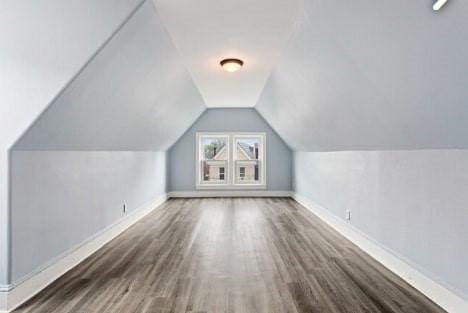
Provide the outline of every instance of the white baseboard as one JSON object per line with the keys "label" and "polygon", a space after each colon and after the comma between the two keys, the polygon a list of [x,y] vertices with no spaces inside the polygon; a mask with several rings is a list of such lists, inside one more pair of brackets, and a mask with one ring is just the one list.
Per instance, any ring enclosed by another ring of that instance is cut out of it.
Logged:
{"label": "white baseboard", "polygon": [[167,194],[163,194],[152,200],[146,203],[123,218],[99,232],[84,242],[63,254],[53,262],[44,268],[33,273],[19,283],[9,286],[4,286],[0,291],[0,313],[5,313],[10,312],[42,290],[58,278],[80,263],[107,243],[116,237],[167,200]]}
{"label": "white baseboard", "polygon": [[7,307],[7,289],[9,289],[5,287],[0,290],[0,313],[7,313],[6,309]]}
{"label": "white baseboard", "polygon": [[194,191],[173,191],[168,193],[169,198],[186,198],[209,197],[289,197],[293,196],[294,192],[290,191],[280,191],[258,190],[198,190]]}
{"label": "white baseboard", "polygon": [[468,302],[458,295],[422,273],[418,270],[402,257],[386,248],[373,239],[324,208],[318,205],[308,198],[295,193],[293,197],[296,201],[309,210],[345,237],[386,267],[447,311],[451,313],[464,313],[468,312]]}

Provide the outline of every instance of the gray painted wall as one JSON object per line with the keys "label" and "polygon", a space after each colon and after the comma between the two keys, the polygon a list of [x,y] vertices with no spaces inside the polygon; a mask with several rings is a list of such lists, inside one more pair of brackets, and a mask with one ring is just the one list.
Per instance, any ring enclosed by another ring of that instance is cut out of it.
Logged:
{"label": "gray painted wall", "polygon": [[295,189],[297,193],[307,197],[339,217],[344,218],[346,209],[352,210],[351,224],[384,246],[405,259],[433,279],[442,283],[468,300],[468,206],[468,150],[421,150],[419,151],[372,151],[315,153],[311,152],[294,152],[294,163]]}
{"label": "gray painted wall", "polygon": [[196,172],[195,166],[196,154],[196,132],[222,132],[220,131],[233,132],[237,131],[246,132],[266,132],[267,154],[267,190],[291,190],[292,153],[289,148],[258,113],[255,109],[242,109],[208,109],[202,115],[192,126],[176,143],[169,151],[169,191],[191,191],[195,190]]}
{"label": "gray painted wall", "polygon": [[387,1],[304,1],[305,9],[297,22],[292,36],[265,87],[256,109],[294,150],[295,190],[343,218],[346,209],[352,209],[352,224],[387,248],[402,256],[429,276],[450,286],[468,299],[468,209],[468,150],[468,141],[467,130],[468,116],[467,59],[468,37],[468,1],[450,1],[439,13],[430,9],[433,2],[424,0],[410,1],[401,0]]}
{"label": "gray painted wall", "polygon": [[166,152],[101,151],[97,152],[77,151],[14,151],[12,161],[12,281],[16,282],[53,261],[59,256],[123,217],[123,203],[126,203],[128,212],[166,192]]}
{"label": "gray painted wall", "polygon": [[[0,6],[0,20],[5,21],[5,26],[0,29],[0,198],[0,284],[10,284],[9,274],[9,211],[18,209],[9,207],[9,194],[16,194],[16,200],[27,197],[21,194],[24,190],[19,185],[9,186],[9,150],[145,150],[163,151],[171,146],[204,110],[203,101],[188,72],[185,68],[151,1],[147,1],[132,15],[133,10],[143,1],[137,0],[68,1],[48,0],[27,4],[11,0],[5,0]],[[99,172],[113,164],[116,177],[127,175],[117,162],[106,164],[95,164],[94,171]],[[23,264],[15,264],[14,275],[16,279],[37,264]],[[38,260],[38,264],[52,256],[61,249],[49,248]],[[15,179],[31,179],[27,172],[17,173]],[[56,168],[49,166],[51,172],[58,171],[64,165],[59,163]],[[128,21],[112,38],[111,36],[128,17]],[[83,154],[77,151],[76,158],[80,158]],[[81,205],[80,199],[70,199]],[[67,86],[75,74],[79,75]],[[78,235],[66,244],[74,242]]]}
{"label": "gray painted wall", "polygon": [[0,286],[9,284],[9,256],[10,252],[9,245],[9,173],[9,158],[8,151],[3,150],[0,146]]}
{"label": "gray painted wall", "polygon": [[74,74],[86,63],[89,58],[138,4],[139,0],[88,0],[72,1],[50,0],[34,1],[29,3],[13,0],[2,0],[0,6],[0,19],[2,23],[0,30],[0,158],[0,284],[8,284],[8,266],[9,252],[8,245],[9,219],[8,214],[9,208],[8,199],[9,189],[8,174],[9,170],[8,151],[14,143],[48,105]]}

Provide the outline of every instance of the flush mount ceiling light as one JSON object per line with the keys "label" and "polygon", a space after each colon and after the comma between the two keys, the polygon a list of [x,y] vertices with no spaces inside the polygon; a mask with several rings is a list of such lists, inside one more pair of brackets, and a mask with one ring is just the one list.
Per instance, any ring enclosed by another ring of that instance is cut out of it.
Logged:
{"label": "flush mount ceiling light", "polygon": [[449,0],[439,0],[433,5],[433,9],[436,11],[439,11],[447,2]]}
{"label": "flush mount ceiling light", "polygon": [[223,59],[220,63],[220,64],[224,70],[224,71],[229,72],[235,72],[239,70],[240,70],[244,63],[242,60],[234,58],[229,58],[227,59]]}

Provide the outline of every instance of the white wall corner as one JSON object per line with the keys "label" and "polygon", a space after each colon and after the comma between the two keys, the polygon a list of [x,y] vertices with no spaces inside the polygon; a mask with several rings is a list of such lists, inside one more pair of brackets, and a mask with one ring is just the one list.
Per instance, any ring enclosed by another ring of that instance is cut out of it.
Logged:
{"label": "white wall corner", "polygon": [[50,263],[38,269],[19,282],[16,283],[12,286],[0,286],[0,313],[5,313],[10,312],[28,300],[64,274],[76,266],[99,249],[133,225],[166,201],[168,198],[168,194],[162,194],[149,201],[114,223],[78,245],[59,256]]}
{"label": "white wall corner", "polygon": [[396,253],[383,246],[379,243],[334,214],[317,204],[313,200],[299,194],[295,193],[292,197],[299,203],[337,231],[383,265],[448,312],[451,313],[464,313],[468,312],[468,302],[458,295],[427,276],[412,266]]}

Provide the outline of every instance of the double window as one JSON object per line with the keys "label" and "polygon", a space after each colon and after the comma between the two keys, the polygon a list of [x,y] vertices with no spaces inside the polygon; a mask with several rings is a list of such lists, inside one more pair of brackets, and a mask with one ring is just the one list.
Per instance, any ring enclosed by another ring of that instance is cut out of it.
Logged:
{"label": "double window", "polygon": [[264,188],[266,185],[265,181],[266,173],[265,158],[266,160],[265,150],[266,141],[264,133],[197,133],[197,161],[196,165],[197,169],[197,188]]}

